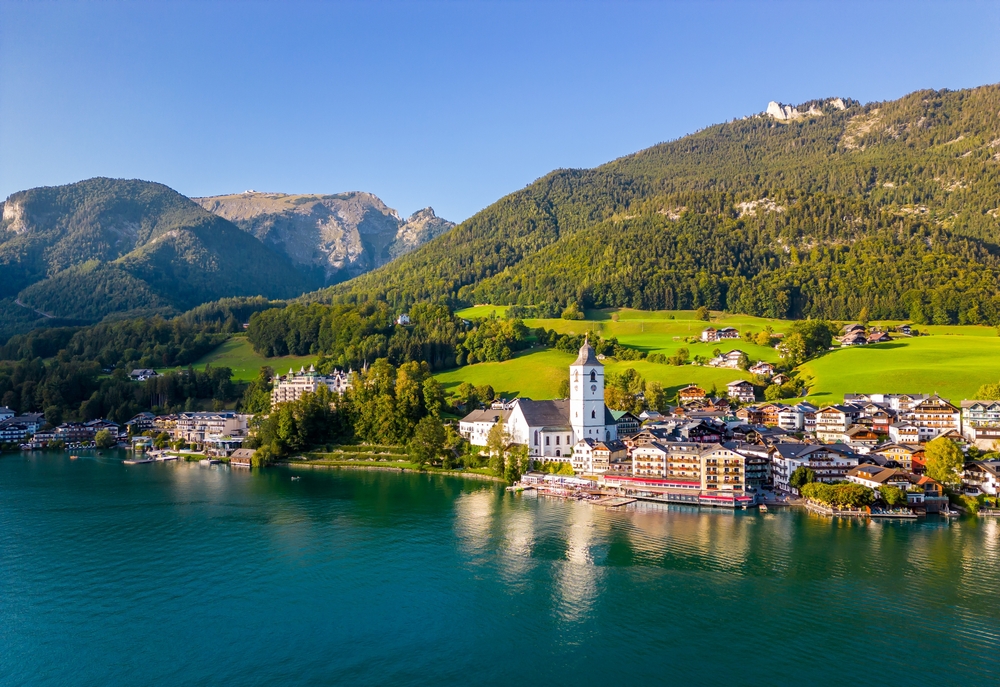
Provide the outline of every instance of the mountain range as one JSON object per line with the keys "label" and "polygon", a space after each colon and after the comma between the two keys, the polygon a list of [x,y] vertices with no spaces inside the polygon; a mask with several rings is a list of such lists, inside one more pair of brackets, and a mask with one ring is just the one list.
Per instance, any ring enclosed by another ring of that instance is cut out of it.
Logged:
{"label": "mountain range", "polygon": [[560,169],[503,198],[435,240],[377,270],[305,297],[325,302],[358,302],[385,299],[401,310],[417,300],[443,300],[455,304],[518,304],[550,316],[565,307],[710,308],[764,316],[854,318],[865,308],[871,317],[913,318],[916,322],[1000,322],[1000,85],[957,91],[919,91],[894,101],[864,104],[843,97],[789,105],[771,103],[763,113],[709,127],[696,133],[631,154],[594,169]]}
{"label": "mountain range", "polygon": [[772,101],[761,113],[713,126],[590,169],[559,169],[504,197],[455,227],[428,208],[404,219],[371,194],[297,195],[252,192],[191,200],[156,182],[100,179],[15,193],[4,204],[0,235],[0,312],[6,333],[36,326],[42,313],[82,321],[152,312],[175,313],[221,297],[252,295],[336,303],[386,301],[399,312],[418,302],[516,304],[535,314],[551,316],[576,307],[708,308],[774,317],[873,318],[908,318],[918,322],[1000,324],[1000,85],[956,91],[919,91],[893,101],[864,104],[844,97],[788,105]]}
{"label": "mountain range", "polygon": [[6,336],[40,324],[93,322],[105,317],[179,313],[205,302],[232,296],[264,296],[277,299],[294,297],[372,269],[434,237],[453,226],[427,208],[404,220],[373,194],[359,193],[319,196],[250,193],[192,200],[161,184],[136,180],[96,178],[64,186],[37,188],[13,194],[3,203],[0,233],[0,313],[4,321],[0,334]]}

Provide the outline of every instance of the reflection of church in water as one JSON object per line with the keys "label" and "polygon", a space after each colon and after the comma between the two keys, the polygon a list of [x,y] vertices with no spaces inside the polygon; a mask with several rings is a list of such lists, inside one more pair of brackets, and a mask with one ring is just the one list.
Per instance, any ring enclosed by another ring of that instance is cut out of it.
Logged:
{"label": "reflection of church in water", "polygon": [[616,422],[604,403],[604,366],[598,359],[594,349],[586,340],[577,358],[570,366],[570,399],[538,401],[520,398],[514,402],[505,420],[506,429],[516,443],[528,445],[530,455],[536,458],[569,460],[573,453],[573,447],[577,442],[588,439],[595,442],[616,440],[617,436]]}

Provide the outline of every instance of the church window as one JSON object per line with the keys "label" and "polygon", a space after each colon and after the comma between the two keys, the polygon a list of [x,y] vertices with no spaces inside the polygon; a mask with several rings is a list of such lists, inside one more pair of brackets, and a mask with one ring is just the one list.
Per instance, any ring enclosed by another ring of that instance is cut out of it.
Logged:
{"label": "church window", "polygon": [[558,436],[556,436],[556,444],[557,446],[560,445],[560,437]]}
{"label": "church window", "polygon": [[592,370],[590,374],[590,381],[595,383],[596,379],[596,370]]}
{"label": "church window", "polygon": [[546,446],[550,445],[550,437],[546,436],[545,439],[545,444]]}
{"label": "church window", "polygon": [[592,410],[592,418],[595,419],[596,419],[596,410]]}
{"label": "church window", "polygon": [[534,444],[537,445],[539,444],[539,432],[536,430],[534,433]]}
{"label": "church window", "polygon": [[555,451],[555,455],[556,457],[560,457],[560,449],[556,449]]}

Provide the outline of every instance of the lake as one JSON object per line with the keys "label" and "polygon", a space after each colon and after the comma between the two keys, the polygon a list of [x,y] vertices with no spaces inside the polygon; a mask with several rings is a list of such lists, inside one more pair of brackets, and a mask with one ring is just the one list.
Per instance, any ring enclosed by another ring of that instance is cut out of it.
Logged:
{"label": "lake", "polygon": [[581,503],[510,494],[494,483],[420,474],[345,470],[251,471],[186,463],[123,466],[115,451],[72,460],[65,454],[6,454],[0,457],[0,685],[321,685],[564,685],[662,684],[695,685],[997,684],[1000,680],[1000,523],[994,520],[875,522],[830,520],[798,511],[764,514],[650,506],[617,512]]}

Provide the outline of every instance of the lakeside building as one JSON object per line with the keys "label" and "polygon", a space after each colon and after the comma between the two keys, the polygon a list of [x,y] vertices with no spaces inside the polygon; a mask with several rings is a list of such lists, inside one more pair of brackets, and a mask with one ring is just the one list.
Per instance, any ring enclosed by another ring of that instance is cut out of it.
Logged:
{"label": "lakeside building", "polygon": [[583,439],[573,447],[572,460],[572,466],[575,474],[592,475],[598,475],[612,470],[615,466],[620,465],[627,459],[628,453],[626,445],[620,440],[613,440],[609,441],[589,439]]}
{"label": "lakeside building", "polygon": [[991,496],[1000,496],[1000,460],[968,461],[964,466],[962,482],[963,489],[966,493],[975,494],[983,494]]}
{"label": "lakeside building", "polygon": [[339,394],[345,393],[350,387],[353,377],[352,371],[335,370],[331,375],[320,375],[312,364],[307,371],[303,366],[297,374],[290,367],[288,375],[279,376],[274,379],[271,400],[272,407],[281,403],[298,401],[306,392],[316,393],[321,386],[326,386],[331,392]]}
{"label": "lakeside building", "polygon": [[249,419],[253,416],[226,411],[222,412],[183,412],[178,414],[176,418],[176,424],[171,433],[173,439],[195,444],[205,444],[207,439],[216,440],[223,437],[246,437]]}
{"label": "lakeside building", "polygon": [[775,488],[788,492],[797,493],[788,482],[798,467],[807,467],[815,473],[817,481],[828,483],[844,479],[848,471],[859,464],[859,456],[846,445],[826,445],[781,443],[774,445],[772,456],[772,475]]}
{"label": "lakeside building", "polygon": [[35,434],[44,423],[44,417],[42,413],[28,413],[10,417],[0,422],[0,443],[18,443],[27,440],[31,435]]}
{"label": "lakeside building", "polygon": [[16,414],[13,410],[6,406],[0,406],[0,422],[1,422],[14,417]]}
{"label": "lakeside building", "polygon": [[[526,398],[513,400],[505,416],[501,415],[505,429],[514,443],[527,446],[532,459],[544,461],[572,462],[575,444],[587,439],[597,442],[611,442],[618,439],[618,423],[604,402],[604,367],[586,339],[577,358],[569,367],[570,399],[536,401]],[[481,411],[474,411],[460,421],[460,429],[463,424],[470,430],[470,443],[484,447],[485,438],[472,432],[473,426],[481,420]]]}
{"label": "lakeside building", "polygon": [[484,410],[474,410],[461,419],[459,423],[459,434],[473,445],[486,447],[489,433],[498,422],[506,423],[511,413],[511,409],[486,409]]}

